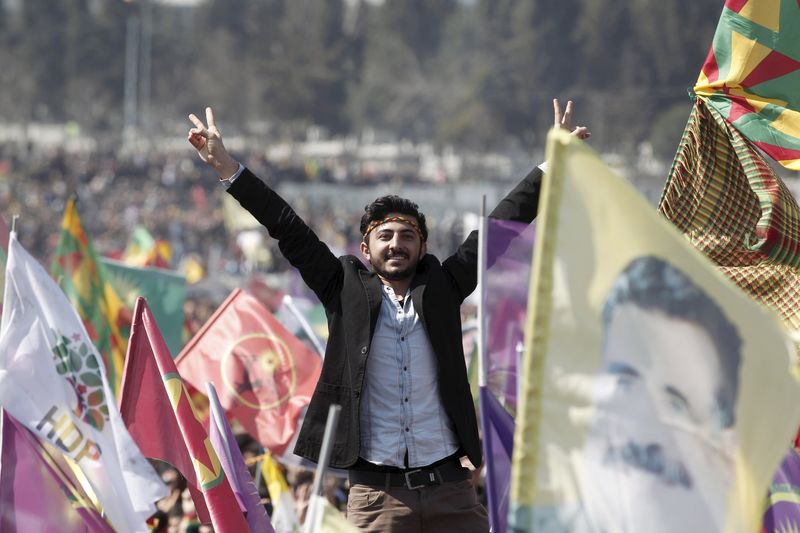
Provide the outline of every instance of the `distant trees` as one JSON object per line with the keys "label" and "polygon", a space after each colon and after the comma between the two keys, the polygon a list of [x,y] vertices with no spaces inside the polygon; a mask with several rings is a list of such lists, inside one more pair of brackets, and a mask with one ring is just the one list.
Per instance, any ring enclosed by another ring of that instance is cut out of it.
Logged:
{"label": "distant trees", "polygon": [[[482,148],[537,145],[550,120],[550,99],[555,96],[578,99],[580,120],[591,124],[597,143],[628,150],[649,137],[666,146],[708,49],[723,4],[718,0],[687,2],[592,0],[421,0],[207,0],[194,8],[149,4],[152,16],[149,63],[136,64],[139,77],[149,72],[150,127],[163,128],[210,103],[228,123],[243,128],[268,121],[276,132],[299,132],[312,123],[332,133],[357,133],[369,127],[398,136]],[[90,131],[119,132],[123,122],[127,31],[138,28],[139,47],[144,41],[141,32],[148,1],[28,0],[0,3],[0,120],[74,120]]]}

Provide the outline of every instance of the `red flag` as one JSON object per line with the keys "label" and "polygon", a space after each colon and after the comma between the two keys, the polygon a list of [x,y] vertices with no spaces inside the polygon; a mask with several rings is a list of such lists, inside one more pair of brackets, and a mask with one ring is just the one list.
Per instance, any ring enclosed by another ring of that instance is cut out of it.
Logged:
{"label": "red flag", "polygon": [[155,321],[144,299],[139,297],[136,304],[123,377],[120,411],[130,434],[145,456],[170,463],[186,478],[200,521],[212,523],[219,533],[249,531],[248,527],[195,407],[177,370]]}
{"label": "red flag", "polygon": [[176,359],[176,364],[189,383],[200,389],[207,380],[216,383],[221,405],[253,436],[274,454],[279,455],[284,452],[296,431],[299,414],[309,401],[320,374],[321,359],[301,341],[289,333],[262,304],[253,297],[236,288]]}

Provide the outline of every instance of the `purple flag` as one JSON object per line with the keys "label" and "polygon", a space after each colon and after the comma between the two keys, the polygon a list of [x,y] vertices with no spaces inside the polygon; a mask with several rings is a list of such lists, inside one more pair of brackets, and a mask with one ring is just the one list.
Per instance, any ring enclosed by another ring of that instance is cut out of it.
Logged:
{"label": "purple flag", "polygon": [[775,474],[772,483],[769,488],[768,500],[769,506],[765,512],[763,520],[763,532],[768,533],[780,533],[800,530],[800,455],[796,449],[791,448],[785,456],[782,463]]}
{"label": "purple flag", "polygon": [[511,413],[516,413],[517,397],[517,361],[522,351],[523,337],[523,326],[526,318],[528,290],[536,225],[489,218],[487,235],[486,310],[488,319],[487,350],[487,386]]}
{"label": "purple flag", "polygon": [[37,437],[3,411],[2,415],[2,435],[0,459],[0,531],[11,533],[19,532],[62,533],[113,533],[114,531],[93,506],[70,472],[59,465],[57,457],[50,454]]}
{"label": "purple flag", "polygon": [[481,386],[480,391],[481,419],[486,470],[486,481],[491,529],[493,533],[505,533],[507,524],[511,466],[511,460],[513,448],[514,421],[511,416],[498,401],[492,392]]}
{"label": "purple flag", "polygon": [[206,383],[211,415],[209,426],[209,438],[219,458],[220,462],[242,512],[246,513],[247,522],[252,532],[259,532],[275,533],[264,507],[261,503],[258,491],[248,471],[214,387],[211,382]]}

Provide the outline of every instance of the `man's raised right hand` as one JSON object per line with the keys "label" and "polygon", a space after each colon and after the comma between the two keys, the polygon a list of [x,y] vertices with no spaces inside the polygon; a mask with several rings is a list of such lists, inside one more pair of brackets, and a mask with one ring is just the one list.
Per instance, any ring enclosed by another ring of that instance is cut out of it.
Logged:
{"label": "man's raised right hand", "polygon": [[239,164],[228,153],[222,141],[221,135],[216,125],[212,109],[208,106],[205,111],[207,126],[194,114],[190,114],[189,118],[195,127],[189,130],[188,141],[196,150],[202,161],[213,168],[218,175],[220,180],[226,180],[235,174],[239,168]]}

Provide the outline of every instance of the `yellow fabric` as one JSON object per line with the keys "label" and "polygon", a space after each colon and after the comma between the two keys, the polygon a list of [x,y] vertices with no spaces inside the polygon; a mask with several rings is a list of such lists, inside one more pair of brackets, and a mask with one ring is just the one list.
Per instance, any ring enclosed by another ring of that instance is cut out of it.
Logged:
{"label": "yellow fabric", "polygon": [[[590,482],[587,477],[587,439],[598,414],[598,385],[603,368],[604,330],[602,311],[612,285],[626,266],[638,258],[654,256],[683,272],[719,306],[742,338],[738,393],[733,430],[736,436],[729,489],[717,491],[725,504],[720,532],[757,531],[760,524],[763,496],[800,420],[800,387],[790,372],[793,348],[777,316],[755,302],[723,276],[626,182],[612,173],[590,148],[564,132],[555,130],[548,136],[547,159],[550,166],[544,178],[530,291],[523,366],[520,375],[522,390],[516,422],[510,501],[510,527],[517,531],[535,531],[545,518],[569,516],[570,531],[581,519],[592,524],[593,517],[585,509],[586,497],[598,499],[611,488]],[[653,494],[640,494],[617,487],[631,510],[660,503]],[[696,475],[691,481],[701,503],[712,494],[700,491],[707,481]],[[647,531],[666,531],[661,515]],[[692,376],[693,368],[685,368],[686,379]]]}

